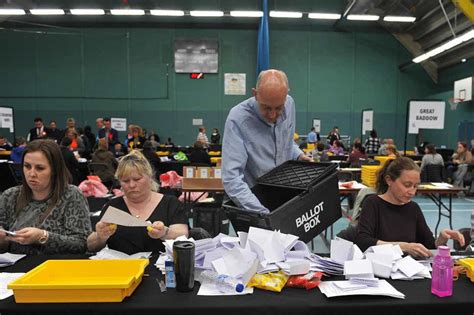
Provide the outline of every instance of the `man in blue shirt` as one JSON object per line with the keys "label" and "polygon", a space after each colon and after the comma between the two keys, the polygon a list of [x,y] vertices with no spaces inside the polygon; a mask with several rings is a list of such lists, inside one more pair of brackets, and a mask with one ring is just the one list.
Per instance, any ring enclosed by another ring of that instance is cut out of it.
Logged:
{"label": "man in blue shirt", "polygon": [[307,136],[307,143],[314,144],[318,141],[319,141],[319,135],[316,133],[315,128],[316,127],[312,127],[310,131]]}
{"label": "man in blue shirt", "polygon": [[257,80],[256,88],[252,89],[254,97],[248,99],[232,108],[226,120],[222,152],[222,176],[225,192],[239,206],[253,212],[269,213],[269,209],[265,208],[249,188],[255,184],[256,179],[287,160],[309,160],[293,141],[293,135],[295,131],[295,102],[289,94],[288,80],[284,72],[276,70],[267,70],[261,72]]}

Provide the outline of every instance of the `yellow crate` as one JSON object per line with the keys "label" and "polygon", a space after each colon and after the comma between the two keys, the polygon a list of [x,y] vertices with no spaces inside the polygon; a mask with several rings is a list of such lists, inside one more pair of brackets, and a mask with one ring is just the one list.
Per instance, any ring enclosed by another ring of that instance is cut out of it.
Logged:
{"label": "yellow crate", "polygon": [[471,282],[474,282],[474,258],[466,258],[458,260],[458,263],[466,268],[466,275],[470,278]]}
{"label": "yellow crate", "polygon": [[386,162],[391,159],[395,159],[393,157],[383,156],[376,156],[375,155],[374,160],[376,160],[380,161],[380,167],[383,167]]}
{"label": "yellow crate", "polygon": [[159,156],[167,156],[171,153],[168,151],[158,151],[155,153]]}
{"label": "yellow crate", "polygon": [[211,163],[217,163],[223,159],[220,157],[211,157],[210,159]]}
{"label": "yellow crate", "polygon": [[307,147],[306,148],[310,150],[314,150],[315,148],[315,144],[313,143],[307,143]]}
{"label": "yellow crate", "polygon": [[208,154],[210,156],[221,156],[221,151],[209,151]]}
{"label": "yellow crate", "polygon": [[121,302],[125,297],[130,296],[141,282],[145,268],[149,263],[148,259],[134,259],[132,260],[49,260],[33,269],[18,279],[8,284],[8,288],[13,290],[16,303],[62,303]]}

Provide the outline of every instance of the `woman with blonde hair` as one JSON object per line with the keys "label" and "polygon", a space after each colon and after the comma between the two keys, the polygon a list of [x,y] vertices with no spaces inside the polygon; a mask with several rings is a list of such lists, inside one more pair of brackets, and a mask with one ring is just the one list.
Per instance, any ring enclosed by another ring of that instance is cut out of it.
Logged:
{"label": "woman with blonde hair", "polygon": [[130,127],[131,135],[128,141],[128,146],[129,150],[138,149],[143,149],[143,146],[146,140],[146,139],[143,135],[143,129],[138,125],[131,125]]}
{"label": "woman with blonde hair", "polygon": [[96,232],[90,234],[87,240],[87,246],[90,251],[99,251],[107,245],[109,248],[130,254],[150,251],[155,252],[164,251],[163,240],[175,238],[182,235],[188,236],[187,217],[182,204],[176,197],[162,194],[157,192],[158,188],[152,168],[147,159],[138,151],[134,150],[120,159],[116,173],[116,177],[120,183],[125,196],[113,199],[102,208],[101,219],[109,205],[143,220],[151,222],[150,227],[131,227],[121,226],[101,221],[96,224]]}

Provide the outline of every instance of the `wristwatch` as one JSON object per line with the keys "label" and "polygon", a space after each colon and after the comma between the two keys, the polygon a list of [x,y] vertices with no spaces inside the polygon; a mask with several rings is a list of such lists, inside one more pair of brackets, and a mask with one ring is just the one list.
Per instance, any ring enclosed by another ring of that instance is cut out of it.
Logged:
{"label": "wristwatch", "polygon": [[49,237],[49,232],[47,230],[43,230],[43,234],[42,235],[39,239],[38,241],[40,245],[41,243],[42,245],[46,243]]}

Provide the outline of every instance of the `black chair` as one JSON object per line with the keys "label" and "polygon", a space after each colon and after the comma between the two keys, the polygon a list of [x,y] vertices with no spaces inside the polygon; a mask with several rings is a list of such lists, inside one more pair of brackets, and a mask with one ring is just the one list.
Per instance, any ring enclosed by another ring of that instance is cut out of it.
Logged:
{"label": "black chair", "polygon": [[424,182],[444,182],[446,179],[446,174],[444,166],[440,165],[428,164],[423,169],[421,173],[421,181]]}
{"label": "black chair", "polygon": [[450,160],[454,152],[454,150],[452,149],[450,149],[436,148],[436,152],[440,154],[443,158],[444,161],[446,162]]}
{"label": "black chair", "polygon": [[2,192],[8,189],[17,185],[17,180],[9,165],[9,163],[0,163],[0,191]]}
{"label": "black chair", "polygon": [[12,174],[15,178],[17,184],[19,185],[21,184],[23,180],[22,175],[23,171],[23,167],[21,163],[8,163],[10,170]]}

